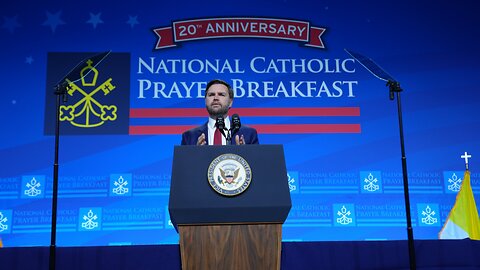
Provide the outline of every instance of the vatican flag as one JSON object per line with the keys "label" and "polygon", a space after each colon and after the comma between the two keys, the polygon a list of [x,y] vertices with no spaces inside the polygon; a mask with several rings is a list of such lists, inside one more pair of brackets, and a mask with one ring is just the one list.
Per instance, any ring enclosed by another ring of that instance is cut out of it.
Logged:
{"label": "vatican flag", "polygon": [[480,240],[480,224],[479,215],[476,206],[470,182],[470,171],[466,169],[460,191],[458,192],[455,203],[449,214],[449,215],[442,229],[439,234],[439,239],[460,239],[469,238],[473,240]]}
{"label": "vatican flag", "polygon": [[0,248],[4,247],[3,246],[3,243],[1,237],[0,239]]}

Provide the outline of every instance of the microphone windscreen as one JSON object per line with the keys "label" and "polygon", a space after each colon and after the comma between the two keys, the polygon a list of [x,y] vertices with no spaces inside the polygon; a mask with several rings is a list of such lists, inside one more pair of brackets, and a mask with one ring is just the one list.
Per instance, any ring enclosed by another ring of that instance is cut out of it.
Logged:
{"label": "microphone windscreen", "polygon": [[218,118],[217,116],[216,123],[217,124],[215,124],[218,129],[223,130],[224,130],[225,126],[225,123],[223,117],[219,116]]}
{"label": "microphone windscreen", "polygon": [[241,125],[240,118],[238,114],[233,114],[232,117],[232,125],[233,129],[240,129]]}

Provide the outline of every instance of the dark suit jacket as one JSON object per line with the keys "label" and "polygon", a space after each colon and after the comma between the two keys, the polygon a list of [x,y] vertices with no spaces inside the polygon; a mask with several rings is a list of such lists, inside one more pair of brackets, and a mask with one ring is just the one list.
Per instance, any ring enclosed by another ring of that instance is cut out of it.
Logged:
{"label": "dark suit jacket", "polygon": [[[182,138],[181,145],[196,145],[199,136],[204,132],[206,139],[208,145],[208,120],[206,123],[198,127],[186,131],[182,134]],[[242,125],[240,129],[232,136],[231,142],[232,146],[236,144],[235,139],[236,134],[240,136],[242,135],[244,136],[245,144],[258,144],[258,137],[256,129],[246,126]]]}

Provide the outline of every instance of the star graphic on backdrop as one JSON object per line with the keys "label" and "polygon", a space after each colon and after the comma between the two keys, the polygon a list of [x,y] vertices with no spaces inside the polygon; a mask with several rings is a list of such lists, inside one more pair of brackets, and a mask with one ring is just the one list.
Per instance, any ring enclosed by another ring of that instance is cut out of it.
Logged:
{"label": "star graphic on backdrop", "polygon": [[27,56],[25,60],[25,63],[30,64],[32,64],[34,60],[32,56]]}
{"label": "star graphic on backdrop", "polygon": [[103,23],[105,23],[101,20],[100,15],[101,17],[101,12],[97,14],[90,13],[90,19],[85,23],[89,23],[92,24],[93,28],[96,29],[97,25]]}
{"label": "star graphic on backdrop", "polygon": [[133,16],[129,15],[129,18],[127,22],[125,22],[131,26],[131,28],[134,28],[135,25],[140,23],[138,21],[138,16]]}
{"label": "star graphic on backdrop", "polygon": [[55,31],[57,26],[65,24],[65,22],[60,18],[62,11],[58,11],[57,13],[53,14],[47,11],[46,13],[47,19],[42,25],[46,26],[50,26],[53,34]]}
{"label": "star graphic on backdrop", "polygon": [[7,29],[10,33],[14,33],[14,32],[16,28],[21,26],[17,21],[17,16],[15,16],[10,18],[8,17],[4,17],[4,22],[2,26],[2,28],[3,28]]}

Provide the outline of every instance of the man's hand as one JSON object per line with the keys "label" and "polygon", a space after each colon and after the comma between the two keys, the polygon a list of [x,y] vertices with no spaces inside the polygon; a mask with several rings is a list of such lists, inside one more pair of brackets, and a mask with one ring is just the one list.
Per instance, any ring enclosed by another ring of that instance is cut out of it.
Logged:
{"label": "man's hand", "polygon": [[236,134],[235,139],[236,145],[244,145],[245,143],[244,137],[242,134],[241,136],[237,135]]}
{"label": "man's hand", "polygon": [[197,145],[205,145],[206,143],[205,134],[203,133],[198,137],[197,141]]}

